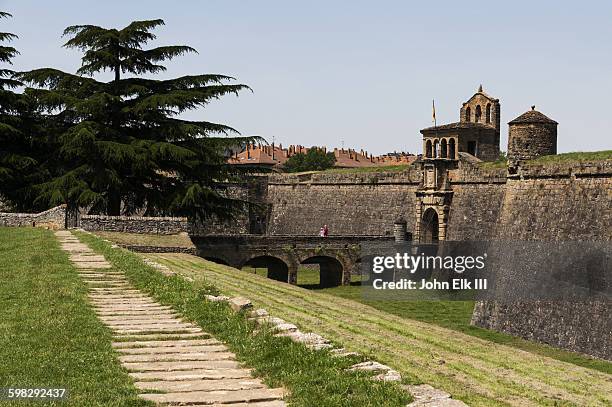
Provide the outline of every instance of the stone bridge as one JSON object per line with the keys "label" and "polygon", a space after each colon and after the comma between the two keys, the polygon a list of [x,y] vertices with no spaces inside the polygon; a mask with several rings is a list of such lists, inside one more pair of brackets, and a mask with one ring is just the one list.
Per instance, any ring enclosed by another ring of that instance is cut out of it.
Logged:
{"label": "stone bridge", "polygon": [[352,274],[358,274],[361,257],[361,243],[368,242],[393,242],[393,236],[336,236],[320,237],[316,236],[248,235],[211,235],[207,236],[190,236],[195,245],[197,255],[208,260],[238,268],[246,267],[267,268],[269,278],[296,284],[299,264],[318,264],[320,268],[320,286],[325,287],[350,284]]}

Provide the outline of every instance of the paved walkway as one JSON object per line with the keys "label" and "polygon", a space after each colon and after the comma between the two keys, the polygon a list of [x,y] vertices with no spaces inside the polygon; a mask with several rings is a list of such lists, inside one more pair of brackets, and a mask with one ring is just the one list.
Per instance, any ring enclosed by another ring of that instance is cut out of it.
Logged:
{"label": "paved walkway", "polygon": [[57,231],[56,235],[63,249],[68,252],[80,275],[89,287],[89,298],[99,318],[113,331],[114,339],[113,346],[119,352],[122,365],[128,370],[143,398],[164,405],[220,405],[264,407],[284,406],[282,389],[270,389],[258,379],[252,378],[249,370],[241,367],[231,352],[221,343],[192,323],[182,321],[171,307],[161,305],[148,296],[133,288],[121,272],[112,271],[112,267],[103,256],[97,254],[68,231]]}

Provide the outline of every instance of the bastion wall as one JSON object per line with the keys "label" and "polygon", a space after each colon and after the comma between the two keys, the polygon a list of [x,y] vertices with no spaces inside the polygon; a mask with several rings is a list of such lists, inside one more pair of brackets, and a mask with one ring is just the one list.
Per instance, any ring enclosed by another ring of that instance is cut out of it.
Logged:
{"label": "bastion wall", "polygon": [[[534,165],[521,167],[516,175],[511,176],[505,186],[498,220],[494,230],[494,239],[508,241],[546,241],[550,242],[591,241],[608,242],[612,240],[612,160],[598,162],[552,166]],[[529,339],[611,360],[612,351],[609,339],[612,335],[612,302],[608,301],[590,302],[552,301],[536,301],[507,304],[497,302],[477,303],[473,314],[472,323],[479,326],[504,332]],[[606,270],[599,270],[598,289],[612,286],[609,261]],[[509,274],[513,272],[512,263],[508,262],[500,272]],[[458,201],[453,201],[453,205],[459,205]]]}

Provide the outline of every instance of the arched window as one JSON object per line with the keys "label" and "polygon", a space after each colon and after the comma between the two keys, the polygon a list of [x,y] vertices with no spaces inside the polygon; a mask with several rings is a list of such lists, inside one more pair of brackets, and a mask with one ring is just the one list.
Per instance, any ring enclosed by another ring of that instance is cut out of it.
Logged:
{"label": "arched window", "polygon": [[467,107],[465,111],[465,120],[466,122],[470,122],[471,120],[471,108],[469,107]]}
{"label": "arched window", "polygon": [[425,154],[426,158],[432,158],[432,145],[431,140],[427,140],[426,142],[425,149]]}
{"label": "arched window", "polygon": [[437,140],[435,140],[433,144],[433,157],[435,158],[439,158],[439,141]]}
{"label": "arched window", "polygon": [[448,158],[447,154],[448,152],[447,147],[447,143],[446,139],[442,139],[440,145],[440,157],[443,158]]}
{"label": "arched window", "polygon": [[482,113],[480,105],[478,105],[476,106],[475,115],[475,122],[479,122],[481,121],[481,117]]}
{"label": "arched window", "polygon": [[449,140],[448,147],[448,151],[449,153],[448,158],[453,159],[455,159],[455,140],[456,139],[452,138]]}
{"label": "arched window", "polygon": [[489,124],[491,123],[491,105],[489,102],[486,106],[486,123]]}

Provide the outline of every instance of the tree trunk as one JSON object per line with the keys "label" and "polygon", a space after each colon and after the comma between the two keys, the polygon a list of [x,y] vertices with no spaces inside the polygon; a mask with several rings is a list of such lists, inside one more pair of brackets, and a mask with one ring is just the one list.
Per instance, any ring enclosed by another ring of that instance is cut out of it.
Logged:
{"label": "tree trunk", "polygon": [[108,196],[107,211],[107,216],[120,216],[121,212],[121,196],[118,190],[109,190]]}

